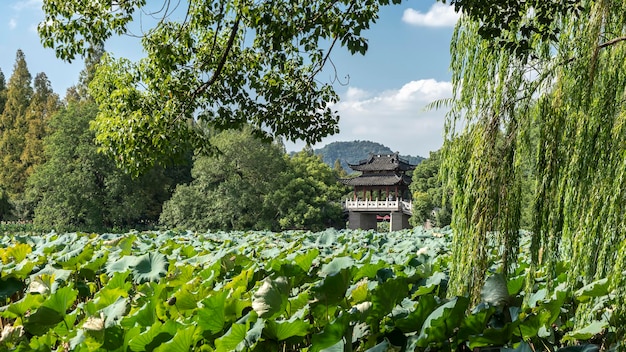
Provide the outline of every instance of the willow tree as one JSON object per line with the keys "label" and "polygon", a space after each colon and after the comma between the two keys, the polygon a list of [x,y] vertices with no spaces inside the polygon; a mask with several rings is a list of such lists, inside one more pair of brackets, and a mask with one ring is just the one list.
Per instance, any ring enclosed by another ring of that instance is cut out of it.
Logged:
{"label": "willow tree", "polygon": [[[471,294],[476,298],[487,270],[493,266],[506,273],[514,266],[518,249],[522,173],[527,169],[524,162],[531,160],[535,180],[531,247],[533,268],[553,276],[558,259],[571,258],[571,267],[568,274],[572,285],[586,284],[601,278],[608,278],[617,295],[616,302],[624,302],[626,282],[623,254],[626,249],[626,64],[626,2],[601,0],[564,2],[560,9],[550,1],[540,7],[536,1],[514,3],[518,6],[507,24],[498,26],[488,10],[472,12],[472,4],[468,4],[455,30],[451,45],[454,92],[451,112],[447,122],[445,168],[448,182],[454,191],[453,227],[455,231],[451,285],[454,294]],[[490,240],[500,250],[501,258],[495,263],[490,261],[487,244]],[[623,304],[617,304],[616,316],[626,317]],[[585,308],[582,304],[578,314],[584,315]]]}

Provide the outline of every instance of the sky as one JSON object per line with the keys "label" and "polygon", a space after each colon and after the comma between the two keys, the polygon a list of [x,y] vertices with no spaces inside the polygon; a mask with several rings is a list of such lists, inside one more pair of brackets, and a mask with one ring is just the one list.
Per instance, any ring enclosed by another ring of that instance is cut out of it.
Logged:
{"label": "sky", "polygon": [[[442,146],[445,110],[426,110],[425,106],[435,100],[451,97],[452,91],[450,67],[449,45],[454,25],[458,17],[449,6],[429,0],[417,1],[408,1],[400,5],[390,5],[381,9],[379,20],[366,33],[369,49],[365,55],[351,55],[345,48],[336,48],[331,55],[339,79],[335,81],[331,75],[318,77],[323,81],[332,82],[341,100],[332,108],[340,114],[339,134],[327,137],[312,148],[319,148],[334,141],[368,140],[380,143],[405,155],[417,155],[425,157]],[[33,77],[39,72],[45,72],[51,82],[54,91],[63,97],[67,89],[77,82],[83,63],[79,60],[69,64],[57,59],[52,49],[44,49],[40,42],[36,29],[43,16],[41,9],[42,0],[1,0],[0,5],[0,68],[8,81],[13,71],[16,50],[20,49],[24,52],[29,70]],[[108,41],[105,48],[115,56],[138,60],[143,56],[139,40],[129,36],[122,36]],[[288,151],[299,151],[305,143],[288,143],[286,145]]]}

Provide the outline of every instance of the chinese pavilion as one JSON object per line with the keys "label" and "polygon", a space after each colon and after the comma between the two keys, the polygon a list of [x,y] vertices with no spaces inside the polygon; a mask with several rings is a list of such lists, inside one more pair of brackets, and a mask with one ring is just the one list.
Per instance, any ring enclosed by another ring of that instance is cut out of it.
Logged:
{"label": "chinese pavilion", "polygon": [[391,223],[390,230],[394,231],[410,227],[408,220],[412,213],[412,206],[410,194],[408,187],[412,178],[405,173],[414,169],[416,165],[413,165],[399,157],[398,153],[384,155],[380,154],[374,154],[356,164],[349,164],[351,169],[362,172],[358,177],[342,179],[338,181],[354,188],[353,200],[347,199],[343,206],[349,215],[349,229],[377,229],[377,217],[389,216]]}

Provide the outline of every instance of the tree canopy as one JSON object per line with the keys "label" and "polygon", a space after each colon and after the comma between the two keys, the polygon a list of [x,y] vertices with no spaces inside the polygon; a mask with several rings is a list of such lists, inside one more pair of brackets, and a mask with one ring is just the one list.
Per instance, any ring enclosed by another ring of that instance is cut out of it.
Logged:
{"label": "tree canopy", "polygon": [[[48,47],[54,47],[59,57],[68,60],[87,54],[92,45],[101,44],[112,35],[128,32],[132,16],[160,17],[152,28],[142,33],[142,44],[147,57],[136,63],[110,57],[105,58],[91,85],[91,93],[101,107],[94,125],[103,151],[112,154],[119,163],[130,171],[139,171],[172,155],[181,154],[191,146],[204,147],[209,143],[207,138],[194,122],[200,120],[215,129],[240,128],[247,124],[253,126],[255,134],[316,143],[323,137],[337,132],[338,115],[328,104],[338,101],[331,83],[319,81],[318,76],[330,61],[330,52],[336,46],[344,46],[352,53],[365,53],[368,44],[362,33],[377,19],[379,6],[389,4],[391,0],[291,1],[283,0],[268,2],[217,0],[208,2],[192,0],[182,5],[165,0],[161,9],[153,13],[145,0],[117,2],[97,2],[46,0],[43,6],[46,16],[38,28],[43,44]],[[175,17],[182,11],[184,16]]]}

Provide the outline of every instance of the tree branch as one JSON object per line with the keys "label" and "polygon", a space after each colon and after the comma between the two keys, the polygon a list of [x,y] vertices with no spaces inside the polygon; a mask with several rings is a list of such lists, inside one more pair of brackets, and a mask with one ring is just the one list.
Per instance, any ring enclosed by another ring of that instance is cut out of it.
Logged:
{"label": "tree branch", "polygon": [[225,48],[223,53],[218,64],[209,80],[200,85],[191,95],[192,101],[198,95],[203,93],[206,89],[216,82],[220,75],[226,63],[228,55],[232,48],[237,34],[241,16],[237,15],[231,32]]}
{"label": "tree branch", "polygon": [[601,48],[604,48],[615,44],[622,41],[626,41],[626,36],[621,36],[623,37],[618,37],[603,43],[598,46],[599,50]]}

